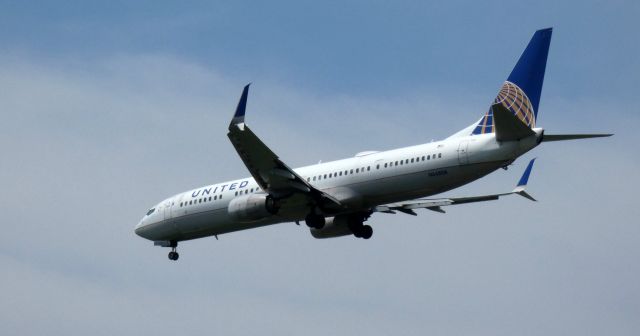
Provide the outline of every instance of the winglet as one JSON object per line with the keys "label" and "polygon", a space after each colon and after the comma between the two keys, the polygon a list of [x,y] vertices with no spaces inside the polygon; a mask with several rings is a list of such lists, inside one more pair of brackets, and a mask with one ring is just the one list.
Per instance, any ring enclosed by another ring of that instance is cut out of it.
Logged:
{"label": "winglet", "polygon": [[248,93],[249,87],[252,83],[248,83],[244,88],[240,99],[233,118],[231,121],[230,126],[237,125],[239,124],[244,123],[245,112],[246,108]]}
{"label": "winglet", "polygon": [[518,183],[517,187],[513,190],[513,192],[533,201],[537,201],[532,196],[528,194],[525,190],[533,165],[535,161],[534,157],[529,163]]}
{"label": "winglet", "polygon": [[534,157],[529,163],[517,185],[518,187],[522,186],[522,187],[526,186],[532,169],[534,163],[536,159]]}

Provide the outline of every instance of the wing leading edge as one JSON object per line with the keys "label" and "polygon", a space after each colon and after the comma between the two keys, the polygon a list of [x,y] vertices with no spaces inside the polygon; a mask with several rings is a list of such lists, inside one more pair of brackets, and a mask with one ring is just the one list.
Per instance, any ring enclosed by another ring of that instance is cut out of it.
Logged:
{"label": "wing leading edge", "polygon": [[252,131],[245,123],[245,115],[249,85],[248,83],[244,88],[233,118],[229,126],[228,137],[250,173],[262,189],[277,199],[285,198],[295,193],[301,193],[308,196],[316,203],[322,205],[329,203],[340,206],[340,202],[333,197],[317,189],[311,185],[288,166],[267,146]]}

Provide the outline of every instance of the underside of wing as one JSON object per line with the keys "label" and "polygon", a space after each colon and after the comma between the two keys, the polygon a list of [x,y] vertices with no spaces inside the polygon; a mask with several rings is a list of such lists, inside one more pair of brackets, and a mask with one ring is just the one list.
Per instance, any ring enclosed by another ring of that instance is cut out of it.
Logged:
{"label": "underside of wing", "polygon": [[537,201],[525,191],[529,176],[533,166],[535,159],[532,158],[520,179],[516,188],[510,192],[494,194],[466,197],[443,198],[437,199],[419,199],[402,202],[377,206],[372,210],[375,212],[392,213],[400,212],[411,215],[417,215],[414,209],[426,209],[442,213],[445,213],[442,207],[463,204],[488,201],[497,200],[503,196],[517,194],[533,201]]}

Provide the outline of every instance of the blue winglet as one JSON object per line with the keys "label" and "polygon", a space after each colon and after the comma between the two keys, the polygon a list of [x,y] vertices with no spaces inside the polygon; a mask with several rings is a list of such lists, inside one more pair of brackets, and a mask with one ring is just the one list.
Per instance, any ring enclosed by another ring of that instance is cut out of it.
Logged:
{"label": "blue winglet", "polygon": [[519,187],[523,187],[527,185],[530,174],[534,163],[536,159],[534,157],[529,163],[522,176],[519,181],[517,186]]}
{"label": "blue winglet", "polygon": [[247,101],[249,87],[252,83],[248,83],[244,88],[240,99],[233,118],[230,124],[230,126],[239,124],[244,122],[245,113]]}

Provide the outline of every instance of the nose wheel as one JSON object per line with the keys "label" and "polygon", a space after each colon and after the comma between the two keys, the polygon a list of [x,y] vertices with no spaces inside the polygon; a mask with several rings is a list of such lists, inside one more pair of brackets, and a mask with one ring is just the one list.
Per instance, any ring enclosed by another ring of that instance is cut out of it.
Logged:
{"label": "nose wheel", "polygon": [[178,252],[176,251],[177,247],[177,242],[173,242],[172,240],[170,247],[171,247],[171,252],[169,252],[168,257],[169,259],[174,261],[178,260],[179,256]]}
{"label": "nose wheel", "polygon": [[174,261],[178,260],[179,256],[180,255],[176,252],[175,251],[171,251],[170,253],[169,251],[168,257],[169,259]]}

